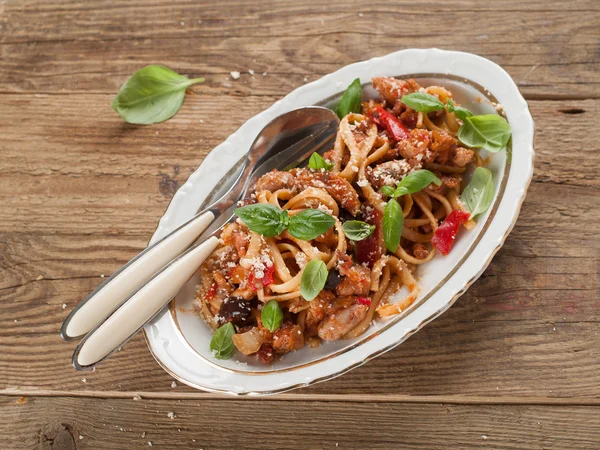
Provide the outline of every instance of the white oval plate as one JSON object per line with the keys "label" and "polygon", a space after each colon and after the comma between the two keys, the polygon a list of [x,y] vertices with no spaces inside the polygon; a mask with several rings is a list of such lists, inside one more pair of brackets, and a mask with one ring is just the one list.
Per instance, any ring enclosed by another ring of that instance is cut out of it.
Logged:
{"label": "white oval plate", "polygon": [[[437,256],[417,272],[422,291],[414,305],[401,316],[377,321],[361,336],[355,339],[326,343],[316,349],[306,348],[288,355],[270,366],[261,365],[255,359],[236,354],[231,360],[223,361],[213,358],[208,350],[212,332],[197,315],[190,312],[195,296],[197,279],[190,280],[174,300],[169,311],[149,323],[144,329],[150,350],[159,364],[176,379],[197,389],[233,394],[273,394],[327,380],[340,375],[395,347],[447,309],[481,275],[513,227],[533,173],[533,145],[534,125],[526,103],[510,76],[494,62],[472,54],[432,49],[409,49],[350,65],[299,88],[248,121],[212,151],[174,196],[151,241],[161,238],[195,214],[204,200],[220,179],[247,151],[257,132],[272,119],[285,112],[303,106],[326,103],[337,96],[357,77],[366,84],[375,76],[414,77],[423,85],[440,84],[451,89],[457,101],[477,114],[495,112],[492,99],[501,104],[512,129],[512,162],[505,152],[493,154],[488,167],[493,173],[496,190],[494,204],[485,215],[478,216],[476,229],[462,232],[449,255],[445,257]],[[370,87],[363,92],[365,97],[375,95]]]}

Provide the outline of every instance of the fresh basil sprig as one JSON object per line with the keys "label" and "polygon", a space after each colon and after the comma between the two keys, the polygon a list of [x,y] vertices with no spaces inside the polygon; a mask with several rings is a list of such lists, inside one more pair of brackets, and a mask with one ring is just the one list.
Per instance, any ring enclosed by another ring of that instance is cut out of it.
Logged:
{"label": "fresh basil sprig", "polygon": [[279,304],[276,300],[271,300],[263,306],[261,313],[261,321],[263,325],[267,329],[272,332],[276,331],[280,326],[283,320],[283,313],[281,308]]}
{"label": "fresh basil sprig", "polygon": [[493,114],[466,117],[463,124],[458,131],[458,138],[461,142],[470,147],[483,148],[492,152],[498,152],[505,149],[511,136],[511,130],[510,126],[505,119],[498,115]]}
{"label": "fresh basil sprig", "polygon": [[300,291],[303,298],[308,301],[312,301],[323,289],[328,276],[328,271],[324,262],[320,260],[311,260],[304,268],[300,285]]}
{"label": "fresh basil sprig", "polygon": [[474,172],[471,181],[463,191],[460,198],[467,208],[471,213],[471,218],[484,212],[488,209],[492,202],[494,197],[494,187],[491,172],[487,169],[479,166]]}
{"label": "fresh basil sprig", "polygon": [[210,343],[210,349],[214,356],[219,359],[227,359],[232,356],[234,348],[232,337],[235,333],[235,330],[232,323],[227,323],[216,330],[214,333]]}
{"label": "fresh basil sprig", "polygon": [[465,108],[454,105],[451,99],[447,100],[446,104],[442,103],[436,96],[422,92],[416,92],[402,97],[401,100],[407,106],[419,112],[425,113],[445,109],[449,112],[454,112],[463,122],[458,132],[458,139],[464,144],[470,147],[479,148],[483,148],[492,152],[497,152],[505,149],[508,142],[511,136],[511,128],[507,121],[502,117],[496,114],[488,114],[475,116],[472,112]]}
{"label": "fresh basil sprig", "polygon": [[248,228],[255,232],[265,236],[275,236],[280,234],[287,228],[288,232],[295,238],[303,240],[311,240],[321,235],[330,229],[335,224],[335,219],[330,215],[322,211],[314,209],[306,209],[291,217],[288,216],[288,211],[280,209],[270,204],[253,204],[234,209],[234,212]]}
{"label": "fresh basil sprig", "polygon": [[436,96],[422,92],[414,92],[414,93],[406,95],[401,98],[401,102],[407,106],[419,112],[427,113],[439,110],[444,109],[444,104]]}
{"label": "fresh basil sprig", "polygon": [[270,204],[263,204],[260,203],[243,206],[234,210],[234,214],[236,214],[248,228],[257,233],[269,237],[281,234],[289,224],[289,219],[287,210],[280,209]]}
{"label": "fresh basil sprig", "polygon": [[375,229],[375,226],[362,221],[354,220],[348,220],[342,225],[343,231],[346,237],[351,240],[355,241],[359,241],[364,239],[368,237],[372,234]]}
{"label": "fresh basil sprig", "polygon": [[417,193],[432,183],[437,185],[441,185],[441,180],[432,172],[428,170],[417,170],[410,173],[404,177],[395,189],[389,186],[385,186],[380,190],[384,194],[391,197],[385,207],[383,221],[384,241],[388,250],[395,253],[399,244],[402,232],[404,218],[402,210],[396,198],[408,194]]}
{"label": "fresh basil sprig", "polygon": [[291,217],[289,221],[288,230],[289,234],[298,239],[305,240],[311,240],[321,235],[330,229],[335,223],[335,219],[330,215],[322,211],[315,209],[306,209]]}
{"label": "fresh basil sprig", "polygon": [[357,77],[347,88],[342,97],[335,110],[336,113],[340,119],[352,112],[357,113],[361,112],[362,89],[359,77],[358,79]]}
{"label": "fresh basil sprig", "polygon": [[474,116],[473,115],[473,113],[469,110],[465,108],[460,106],[456,106],[450,98],[448,98],[446,102],[446,108],[448,112],[454,112],[457,117],[464,121],[468,117]]}
{"label": "fresh basil sprig", "polygon": [[161,65],[149,65],[139,70],[122,85],[111,106],[126,122],[134,124],[152,124],[167,120],[177,113],[183,102],[186,89],[194,84],[204,82],[204,78],[189,79]]}
{"label": "fresh basil sprig", "polygon": [[328,171],[333,168],[333,163],[329,162],[316,152],[314,152],[311,156],[309,160],[308,167],[311,169],[319,170],[324,169]]}
{"label": "fresh basil sprig", "polygon": [[422,169],[411,172],[402,179],[395,190],[393,196],[395,197],[399,197],[403,195],[415,193],[420,191],[432,183],[436,184],[437,186],[441,186],[441,181],[432,171]]}
{"label": "fresh basil sprig", "polygon": [[399,197],[403,195],[419,192],[430,184],[433,183],[439,186],[441,185],[441,180],[432,172],[428,170],[422,169],[411,172],[403,178],[395,189],[389,186],[383,186],[381,192],[386,195],[392,197]]}
{"label": "fresh basil sprig", "polygon": [[395,253],[399,245],[403,227],[404,218],[402,209],[398,202],[394,197],[387,202],[384,210],[383,223],[384,240],[386,247],[390,252]]}

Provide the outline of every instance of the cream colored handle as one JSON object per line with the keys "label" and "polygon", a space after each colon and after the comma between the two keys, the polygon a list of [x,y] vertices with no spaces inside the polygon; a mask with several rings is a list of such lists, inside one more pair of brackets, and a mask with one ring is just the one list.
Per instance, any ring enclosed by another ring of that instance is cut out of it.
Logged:
{"label": "cream colored handle", "polygon": [[94,365],[106,357],[113,351],[124,343],[171,300],[186,282],[217,246],[219,241],[217,237],[212,236],[198,246],[193,248],[181,256],[166,267],[134,294],[118,309],[99,326],[86,337],[75,352],[74,363],[82,368]]}
{"label": "cream colored handle", "polygon": [[65,339],[71,339],[85,335],[91,330],[112,311],[133,293],[154,274],[190,246],[215,218],[213,212],[209,211],[195,218],[160,241],[145,250],[127,264],[87,297],[66,319],[61,333]]}

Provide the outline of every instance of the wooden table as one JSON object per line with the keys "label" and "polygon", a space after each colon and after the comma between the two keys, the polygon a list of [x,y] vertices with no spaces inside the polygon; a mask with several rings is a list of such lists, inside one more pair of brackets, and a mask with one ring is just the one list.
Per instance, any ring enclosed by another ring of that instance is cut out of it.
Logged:
{"label": "wooden table", "polygon": [[[252,449],[398,449],[600,449],[600,140],[600,4],[593,0],[549,1],[440,2],[266,1],[107,1],[0,0],[0,432],[6,449],[133,449],[137,448]],[[395,350],[333,381],[267,399],[221,397],[178,385],[155,363],[140,335],[93,373],[77,373],[69,363],[73,345],[62,342],[57,332],[68,311],[117,268],[143,249],[173,194],[212,149],[249,118],[304,83],[351,63],[408,47],[435,47],[473,52],[498,62],[510,73],[529,102],[536,124],[536,172],[516,228],[481,279],[443,316]],[[142,128],[124,124],[109,106],[114,94],[129,75],[148,63],[162,63],[187,76],[206,76],[206,83],[195,87],[177,116],[166,123]],[[231,78],[230,71],[242,72],[239,81]]]}

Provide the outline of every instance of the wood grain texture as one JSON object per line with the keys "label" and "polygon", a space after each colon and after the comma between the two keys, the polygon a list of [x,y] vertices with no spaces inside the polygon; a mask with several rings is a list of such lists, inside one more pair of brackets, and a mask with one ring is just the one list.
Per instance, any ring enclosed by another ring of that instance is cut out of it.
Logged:
{"label": "wood grain texture", "polygon": [[[71,347],[59,341],[56,332],[67,311],[113,271],[143,248],[172,194],[201,161],[205,154],[248,118],[278,99],[274,96],[252,96],[252,102],[201,92],[188,98],[179,114],[167,123],[151,127],[135,127],[123,124],[109,107],[111,95],[87,93],[64,95],[22,93],[0,96],[1,108],[12,112],[0,121],[2,160],[0,170],[2,270],[0,293],[9,301],[0,303],[2,315],[7,321],[1,344],[7,357],[0,367],[6,389],[60,389],[69,373],[69,390],[110,389],[129,391],[164,391],[170,379],[156,366],[139,337],[83,385],[80,374],[70,371],[69,358]],[[596,360],[592,347],[597,343],[598,297],[598,265],[597,212],[599,179],[596,172],[600,161],[597,137],[591,132],[600,109],[600,101],[530,101],[537,124],[537,171],[520,219],[510,239],[484,276],[438,325],[427,332],[442,346],[432,348],[430,335],[414,337],[408,344],[363,368],[329,384],[315,387],[316,392],[380,393],[400,385],[406,394],[512,394],[539,395],[537,380],[528,380],[532,357],[551,379],[546,394],[556,396],[581,395],[598,396],[598,381],[592,370]],[[552,376],[563,363],[592,376],[583,380]],[[552,335],[556,322],[564,324],[569,337],[559,336],[549,344],[546,334]],[[482,377],[478,371],[463,377],[473,360],[490,376]],[[502,339],[506,341],[500,359],[487,358]],[[518,382],[503,379],[506,367],[514,368]],[[221,107],[228,111],[226,124],[212,113]],[[467,323],[494,322],[494,327],[464,328]],[[127,374],[125,367],[145,368],[139,375]],[[518,336],[508,352],[506,333]],[[464,359],[443,356],[458,350],[465,352]],[[448,340],[459,333],[460,345],[451,347]],[[62,113],[48,120],[47,111],[55,108]],[[539,356],[538,342],[547,343],[547,349]],[[27,131],[27,140],[23,140],[23,126]],[[36,362],[22,369],[31,359]],[[223,102],[233,102],[230,109]]]}
{"label": "wood grain texture", "polygon": [[[28,449],[140,448],[145,447],[222,449],[239,448],[401,448],[600,449],[600,236],[600,132],[596,123],[600,110],[600,7],[596,1],[434,1],[301,1],[267,0],[220,2],[177,0],[94,1],[28,0],[0,2],[0,396],[0,435],[8,437],[3,448]],[[411,47],[434,47],[475,52],[504,66],[528,100],[536,125],[534,178],[513,232],[486,272],[449,311],[398,348],[335,380],[268,400],[225,399],[179,385],[171,387],[172,378],[156,364],[139,335],[94,372],[76,373],[69,364],[73,345],[61,342],[57,330],[71,308],[111,273],[144,248],[172,196],[210,151],[245,121],[297,87],[353,62]],[[162,63],[188,76],[206,76],[207,82],[192,89],[179,113],[167,123],[142,128],[124,124],[109,106],[115,92],[130,74],[148,63]],[[233,70],[243,73],[235,82],[228,73]],[[266,422],[276,433],[264,433]]]}
{"label": "wood grain texture", "polygon": [[[283,95],[307,79],[312,80],[349,63],[385,54],[402,48],[433,47],[470,51],[492,59],[507,69],[528,96],[600,97],[600,86],[597,76],[600,51],[597,44],[597,22],[598,6],[593,0],[564,3],[534,1],[518,3],[504,0],[485,7],[477,2],[448,1],[442,4],[429,0],[421,2],[371,2],[367,5],[356,0],[295,2],[266,0],[219,3],[205,2],[178,2],[176,6],[157,0],[129,2],[122,5],[106,0],[94,2],[50,2],[37,0],[25,3],[9,2],[4,7],[0,45],[7,61],[0,66],[0,89],[9,92],[114,92],[126,77],[145,64],[158,61],[188,75],[207,75],[207,82],[202,91],[240,96]],[[228,75],[233,69],[245,73],[240,81],[232,83]],[[249,68],[256,72],[254,78],[246,73]]]}
{"label": "wood grain texture", "polygon": [[51,448],[55,436],[79,449],[126,449],[148,447],[179,449],[187,448],[216,450],[237,448],[266,450],[307,449],[415,449],[427,441],[426,449],[587,449],[593,448],[600,440],[600,416],[598,407],[555,406],[549,407],[532,406],[427,404],[319,402],[313,401],[231,400],[107,400],[72,398],[50,398],[29,397],[22,399],[0,398],[0,411],[4,418],[0,423],[0,434],[13,437],[12,449]]}

